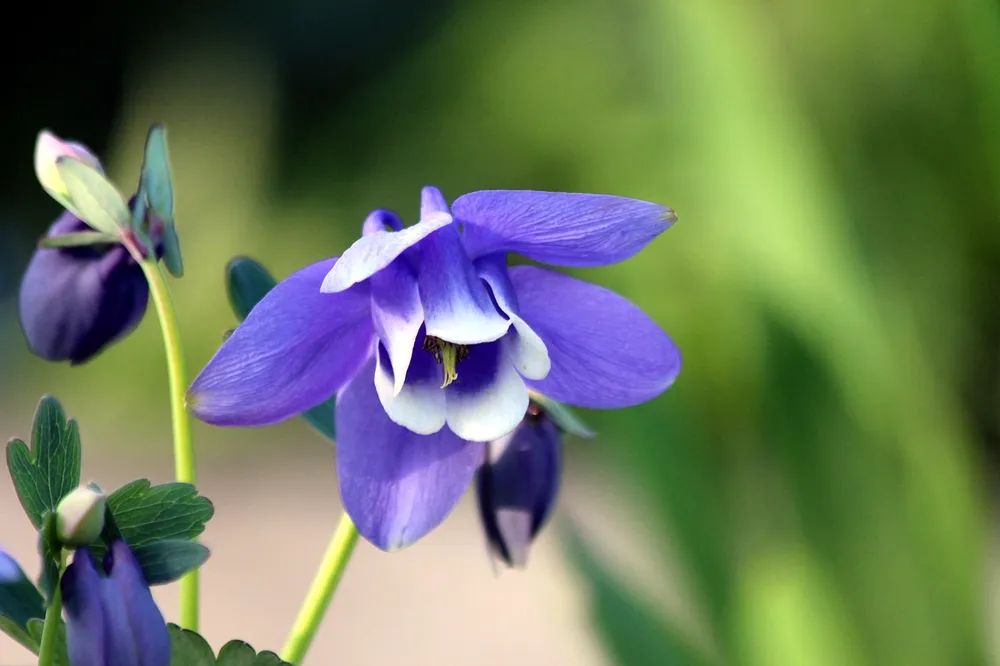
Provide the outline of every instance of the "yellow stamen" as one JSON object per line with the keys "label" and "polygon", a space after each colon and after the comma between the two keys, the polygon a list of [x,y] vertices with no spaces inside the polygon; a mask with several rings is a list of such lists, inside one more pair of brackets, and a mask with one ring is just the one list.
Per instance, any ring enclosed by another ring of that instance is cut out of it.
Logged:
{"label": "yellow stamen", "polygon": [[428,335],[424,340],[423,348],[432,353],[436,361],[443,366],[444,379],[441,388],[445,388],[458,379],[457,365],[468,356],[469,348],[464,345],[457,345]]}

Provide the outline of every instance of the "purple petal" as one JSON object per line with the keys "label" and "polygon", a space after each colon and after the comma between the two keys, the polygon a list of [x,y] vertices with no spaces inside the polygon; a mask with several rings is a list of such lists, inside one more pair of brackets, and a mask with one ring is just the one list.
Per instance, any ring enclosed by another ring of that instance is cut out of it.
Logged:
{"label": "purple petal", "polygon": [[[431,435],[442,429],[446,422],[446,394],[441,388],[443,377],[442,369],[431,354],[419,349],[409,367],[402,390],[396,392],[393,387],[399,384],[398,378],[394,379],[388,356],[384,348],[380,344],[375,371],[374,382],[381,404],[389,418],[395,423],[421,435]],[[419,337],[418,344],[422,344],[423,336]]]}
{"label": "purple petal", "polygon": [[63,612],[66,623],[67,645],[70,661],[75,666],[103,666],[107,663],[105,639],[106,630],[101,593],[102,583],[88,549],[84,548],[76,551],[73,560],[64,573],[60,582],[63,601]]}
{"label": "purple petal", "polygon": [[23,576],[22,570],[18,564],[10,555],[0,548],[0,584],[15,582],[21,580]]}
{"label": "purple petal", "polygon": [[446,200],[441,192],[438,188],[431,186],[422,187],[421,198],[421,207],[420,216],[421,220],[441,214],[450,214]]}
{"label": "purple petal", "polygon": [[441,523],[453,509],[471,483],[484,451],[483,444],[463,441],[445,427],[433,435],[418,435],[390,421],[382,407],[370,378],[374,368],[374,360],[340,395],[336,406],[338,472],[343,505],[361,534],[372,543],[383,550],[395,550],[414,543]]}
{"label": "purple petal", "polygon": [[476,274],[474,266],[467,256],[455,227],[451,226],[426,238],[419,248],[418,281],[427,334],[455,344],[473,344],[497,340],[507,332],[511,323],[495,309],[485,286]]}
{"label": "purple petal", "polygon": [[461,438],[472,441],[488,441],[500,438],[509,433],[520,423],[529,405],[529,397],[524,381],[516,370],[502,342],[494,342],[470,346],[468,357],[457,365],[458,379],[445,389],[447,400],[447,423],[450,429]]}
{"label": "purple petal", "polygon": [[670,208],[634,199],[605,195],[525,191],[491,190],[466,194],[455,201],[452,207],[454,217],[465,225],[464,241],[471,257],[477,257],[498,251],[517,253],[534,260],[554,265],[583,267],[604,265],[619,262],[637,253],[676,220],[676,215]]}
{"label": "purple petal", "polygon": [[[95,246],[38,249],[33,256],[21,282],[18,305],[19,321],[29,347],[34,354],[49,361],[69,361],[75,365],[88,361],[109,345],[130,333],[140,322],[147,308],[148,286],[141,270],[122,245],[116,245],[99,249]],[[48,236],[56,236],[89,229],[84,223],[67,211],[50,228]]]}
{"label": "purple petal", "polygon": [[364,223],[362,230],[363,236],[373,235],[377,233],[388,231],[400,231],[403,227],[402,223],[398,216],[390,210],[378,209],[369,214]]}
{"label": "purple petal", "polygon": [[391,231],[378,232],[363,236],[352,245],[341,257],[322,282],[321,291],[329,293],[337,293],[367,279],[390,264],[408,249],[435,231],[452,224],[452,217],[447,212],[424,218],[417,224],[399,231]]}
{"label": "purple petal", "polygon": [[391,372],[395,378],[393,390],[396,395],[402,390],[418,333],[423,323],[423,312],[415,274],[407,261],[399,259],[371,277],[369,283],[371,288],[372,316],[376,334],[388,353]]}
{"label": "purple petal", "polygon": [[539,380],[547,376],[551,364],[544,342],[518,314],[518,305],[515,291],[508,274],[505,254],[493,254],[476,261],[475,265],[480,278],[487,283],[498,306],[511,321],[514,331],[505,336],[504,341],[508,348],[508,352],[518,372],[526,378]]}
{"label": "purple petal", "polygon": [[111,545],[112,566],[109,581],[115,590],[117,599],[116,606],[123,609],[126,615],[130,638],[139,657],[137,664],[144,666],[169,666],[171,658],[171,643],[169,633],[163,617],[152,596],[139,564],[124,541],[117,541]]}
{"label": "purple petal", "polygon": [[509,271],[518,296],[521,315],[544,340],[552,362],[551,371],[544,380],[528,382],[531,387],[556,400],[584,407],[601,408],[617,408],[635,405],[656,397],[671,385],[681,368],[680,352],[665,332],[637,307],[626,299],[606,289],[551,271],[529,266],[517,266]]}
{"label": "purple petal", "polygon": [[280,283],[259,302],[196,378],[188,393],[188,407],[201,420],[216,425],[256,426],[272,424],[294,416],[330,398],[354,376],[370,356],[374,339],[370,310],[370,295],[367,283],[337,294],[324,294],[319,291],[320,282],[337,260],[329,259],[304,268]]}
{"label": "purple petal", "polygon": [[141,666],[139,649],[132,635],[128,610],[124,605],[120,594],[111,579],[102,579],[100,587],[100,594],[105,625],[105,635],[106,647],[108,654],[113,656],[109,663],[113,663],[117,666]]}

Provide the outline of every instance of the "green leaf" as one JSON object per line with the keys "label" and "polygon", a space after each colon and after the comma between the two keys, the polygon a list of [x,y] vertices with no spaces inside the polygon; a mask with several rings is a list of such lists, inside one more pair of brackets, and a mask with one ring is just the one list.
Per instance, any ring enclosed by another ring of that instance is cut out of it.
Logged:
{"label": "green leaf", "polygon": [[148,480],[140,479],[118,489],[108,497],[108,506],[113,516],[115,525],[120,535],[133,550],[140,546],[155,542],[173,539],[191,540],[197,537],[205,530],[205,524],[214,516],[214,506],[208,498],[198,495],[196,488],[191,484],[175,482],[154,486]]}
{"label": "green leaf", "polygon": [[233,640],[228,643],[220,650],[217,662],[217,664],[225,666],[253,666],[256,659],[256,652],[250,645],[245,642],[237,640]]}
{"label": "green leaf", "polygon": [[150,209],[163,224],[163,261],[169,272],[176,277],[183,277],[183,262],[179,242],[174,223],[174,198],[171,171],[169,163],[165,127],[160,124],[153,124],[148,132],[141,178],[141,190],[145,192]]}
{"label": "green leaf", "polygon": [[214,654],[209,644],[198,633],[181,628],[174,624],[169,624],[168,629],[171,637],[172,649],[170,666],[215,666],[216,662]]}
{"label": "green leaf", "polygon": [[[9,633],[6,628],[8,623],[22,633],[26,631],[28,622],[32,619],[44,617],[45,611],[45,604],[43,596],[22,569],[18,566],[21,576],[16,580],[0,584],[0,621],[0,627]],[[17,640],[21,640],[16,636],[11,634]]]}
{"label": "green leaf", "polygon": [[43,516],[42,525],[38,533],[38,547],[41,560],[41,572],[39,582],[39,586],[46,600],[50,601],[53,597],[57,584],[58,586],[62,559],[62,548],[57,535],[57,520],[55,512],[48,512]]}
{"label": "green leaf", "polygon": [[278,657],[275,653],[267,651],[257,654],[253,648],[244,641],[232,640],[221,649],[217,661],[209,644],[197,633],[179,628],[176,624],[169,624],[168,628],[171,636],[172,646],[171,666],[293,666]]}
{"label": "green leaf", "polygon": [[[68,653],[65,623],[61,619],[57,619],[59,626],[57,630],[54,649],[53,660],[49,663],[53,666],[70,666],[70,662]],[[42,634],[44,629],[44,620],[40,619],[34,619],[29,622],[29,632],[32,639],[40,646]]]}
{"label": "green leaf", "polygon": [[4,615],[0,614],[0,630],[9,637],[27,649],[36,654],[39,652],[39,642],[28,632],[27,628],[23,627]]}
{"label": "green leaf", "polygon": [[[277,285],[277,281],[263,265],[249,257],[239,256],[231,260],[226,266],[226,283],[228,296],[232,309],[241,323],[266,294]],[[301,414],[304,419],[322,435],[331,441],[335,441],[334,413],[336,400],[332,398]]]}
{"label": "green leaf", "polygon": [[71,157],[64,156],[57,158],[56,165],[73,205],[72,209],[80,219],[96,230],[116,237],[120,236],[121,230],[129,227],[131,215],[126,203],[121,195],[99,170]]}
{"label": "green leaf", "polygon": [[618,580],[602,565],[569,523],[563,526],[569,557],[589,584],[591,603],[591,617],[595,627],[600,633],[606,648],[616,663],[626,666],[707,666],[714,662],[700,653],[677,628],[673,627],[634,593]]}
{"label": "green leaf", "polygon": [[77,247],[86,246],[108,244],[117,242],[117,238],[104,233],[100,231],[81,231],[83,232],[70,233],[54,236],[47,236],[40,239],[38,245],[42,248]]}
{"label": "green leaf", "polygon": [[203,545],[197,542],[179,539],[172,539],[153,542],[132,548],[133,553],[138,561],[150,586],[166,584],[176,581],[188,572],[198,568],[209,558],[209,550]]}
{"label": "green leaf", "polygon": [[30,449],[20,440],[10,440],[6,449],[8,469],[21,504],[36,529],[41,527],[43,514],[49,511],[54,512],[60,500],[80,484],[81,448],[77,424],[73,419],[67,420],[59,402],[51,396],[43,396],[37,408],[34,417]]}
{"label": "green leaf", "polygon": [[569,407],[542,394],[532,391],[530,395],[532,400],[540,406],[564,432],[586,439],[593,438],[595,434]]}

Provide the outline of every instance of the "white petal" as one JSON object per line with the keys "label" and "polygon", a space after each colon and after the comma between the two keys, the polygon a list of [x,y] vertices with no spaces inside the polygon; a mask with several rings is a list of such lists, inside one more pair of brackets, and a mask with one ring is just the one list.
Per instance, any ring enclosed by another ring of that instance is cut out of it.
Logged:
{"label": "white petal", "polygon": [[433,358],[430,359],[431,364],[438,368],[436,373],[426,376],[415,377],[415,370],[422,371],[427,370],[424,360],[418,355],[410,366],[411,371],[399,393],[395,391],[392,373],[389,371],[386,354],[380,349],[376,356],[377,360],[374,377],[375,386],[379,399],[389,418],[397,424],[417,434],[428,435],[439,432],[446,422],[446,401],[445,392],[440,388],[442,380],[440,370]]}

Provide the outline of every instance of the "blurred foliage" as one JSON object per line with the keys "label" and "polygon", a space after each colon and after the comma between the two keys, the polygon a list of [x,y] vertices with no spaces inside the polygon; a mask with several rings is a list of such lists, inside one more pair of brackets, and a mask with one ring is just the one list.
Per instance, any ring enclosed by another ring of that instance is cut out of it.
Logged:
{"label": "blurred foliage", "polygon": [[[420,185],[435,183],[451,198],[474,189],[503,187],[606,192],[663,202],[678,210],[680,222],[634,261],[585,273],[633,299],[669,330],[685,353],[685,368],[674,389],[652,404],[618,413],[587,415],[602,433],[593,454],[609,455],[644,493],[650,532],[677,554],[689,605],[705,638],[696,658],[669,614],[621,585],[595,558],[584,559],[609,654],[626,664],[851,665],[955,666],[989,662],[988,537],[992,528],[985,467],[997,447],[1000,364],[1000,11],[990,0],[548,0],[456,3],[418,12],[407,4],[325,3],[302,1],[277,9],[256,3],[218,5],[209,25],[229,27],[224,39],[191,24],[197,11],[179,4],[166,28],[150,32],[120,68],[121,107],[74,122],[74,105],[98,93],[86,90],[20,110],[17,195],[0,215],[21,219],[25,230],[2,249],[9,297],[32,240],[56,213],[40,191],[25,204],[32,133],[41,126],[98,145],[118,179],[138,172],[145,129],[155,120],[169,126],[186,277],[174,283],[192,370],[203,365],[234,320],[226,306],[223,267],[234,254],[256,255],[280,276],[346,248],[371,207],[392,207],[414,222]],[[32,397],[57,385],[68,404],[115,424],[139,414],[165,425],[165,382],[157,330],[149,317],[137,334],[86,366],[69,372],[10,351],[2,362],[24,378],[7,408],[25,411]],[[10,323],[4,349],[19,349],[18,333]],[[332,32],[294,28],[327,24]]]}

